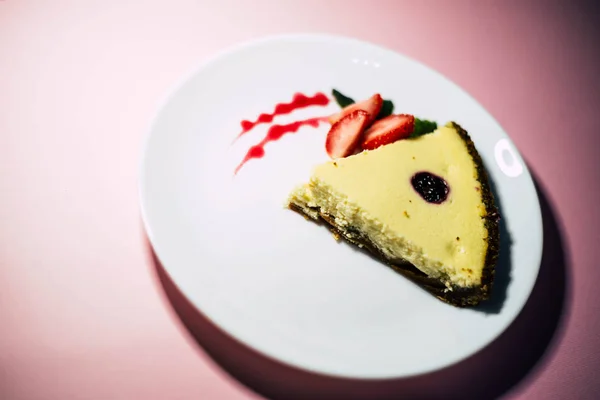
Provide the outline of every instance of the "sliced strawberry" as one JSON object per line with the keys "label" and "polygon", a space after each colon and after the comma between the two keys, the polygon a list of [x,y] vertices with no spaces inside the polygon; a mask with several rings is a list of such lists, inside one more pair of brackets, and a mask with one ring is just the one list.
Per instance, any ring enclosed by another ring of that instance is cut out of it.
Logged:
{"label": "sliced strawberry", "polygon": [[361,148],[365,150],[373,150],[383,145],[388,144],[407,137],[413,132],[414,126],[414,116],[406,114],[398,114],[396,115],[391,115],[375,122],[364,134],[362,137]]}
{"label": "sliced strawberry", "polygon": [[352,154],[354,150],[357,146],[370,119],[369,113],[360,109],[352,112],[333,124],[327,136],[325,146],[327,152],[331,158],[337,158],[346,157]]}
{"label": "sliced strawberry", "polygon": [[360,102],[352,104],[348,106],[343,109],[338,113],[330,116],[329,121],[332,125],[334,124],[349,114],[357,110],[363,110],[369,113],[369,119],[368,124],[374,121],[381,109],[383,102],[383,100],[380,94],[375,94],[369,98]]}

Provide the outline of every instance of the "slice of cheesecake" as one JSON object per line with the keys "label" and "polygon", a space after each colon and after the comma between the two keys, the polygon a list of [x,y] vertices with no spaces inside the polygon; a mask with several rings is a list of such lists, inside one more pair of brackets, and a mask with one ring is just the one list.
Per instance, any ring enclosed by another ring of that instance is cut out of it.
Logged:
{"label": "slice of cheesecake", "polygon": [[379,258],[442,300],[460,307],[476,305],[490,296],[499,245],[498,213],[481,158],[467,133],[458,124],[451,122],[429,134],[412,139],[405,139],[344,158],[334,159],[316,167],[308,183],[296,188],[289,196],[288,207],[311,218],[323,221],[336,233],[355,245],[366,248]]}

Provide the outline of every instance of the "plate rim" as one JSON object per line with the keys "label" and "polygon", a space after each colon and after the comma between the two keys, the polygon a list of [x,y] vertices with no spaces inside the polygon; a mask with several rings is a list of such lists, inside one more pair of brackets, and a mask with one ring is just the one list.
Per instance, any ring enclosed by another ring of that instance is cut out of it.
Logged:
{"label": "plate rim", "polygon": [[[528,302],[539,277],[543,252],[544,239],[543,222],[539,194],[530,170],[521,153],[506,130],[496,119],[477,99],[451,79],[434,68],[412,57],[384,45],[350,36],[330,33],[284,33],[280,34],[265,35],[247,40],[239,41],[207,56],[183,73],[172,83],[155,104],[150,121],[146,127],[138,157],[137,183],[138,201],[144,232],[157,259],[163,266],[163,270],[178,290],[196,309],[225,335],[262,356],[273,360],[286,366],[333,378],[371,380],[404,379],[423,375],[451,367],[477,354],[495,342],[514,322]],[[538,247],[540,251],[535,254],[535,277],[527,289],[528,293],[523,302],[515,308],[514,314],[507,319],[500,329],[485,343],[449,361],[427,368],[422,368],[411,373],[366,375],[350,373],[340,373],[314,368],[279,357],[244,340],[240,335],[232,333],[194,303],[186,289],[178,284],[164,261],[163,252],[156,241],[145,204],[144,193],[148,150],[153,132],[161,113],[182,88],[203,70],[237,52],[279,41],[311,41],[322,42],[335,42],[369,47],[387,53],[391,56],[403,58],[446,80],[453,88],[459,91],[480,107],[482,111],[499,127],[523,165],[523,177],[533,189],[533,201],[536,207],[532,212],[539,223],[540,231]]]}

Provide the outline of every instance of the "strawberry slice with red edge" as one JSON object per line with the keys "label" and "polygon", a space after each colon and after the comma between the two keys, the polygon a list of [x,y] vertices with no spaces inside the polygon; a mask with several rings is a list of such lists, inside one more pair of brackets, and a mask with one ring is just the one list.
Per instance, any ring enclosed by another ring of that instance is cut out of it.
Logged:
{"label": "strawberry slice with red edge", "polygon": [[370,114],[366,111],[358,109],[343,117],[332,126],[328,133],[325,146],[328,154],[332,158],[339,158],[346,157],[352,154],[358,145],[367,126],[370,120]]}
{"label": "strawberry slice with red edge", "polygon": [[405,114],[397,114],[395,115],[391,115],[375,122],[367,129],[362,137],[361,144],[361,148],[364,150],[372,150],[384,145],[392,143],[398,140],[406,138],[413,132],[415,119],[413,115]]}
{"label": "strawberry slice with red edge", "polygon": [[339,113],[334,114],[329,117],[329,121],[332,125],[339,121],[346,116],[353,112],[357,110],[364,110],[369,114],[369,118],[368,125],[376,118],[380,111],[383,104],[383,98],[378,93],[365,100],[349,105],[341,110]]}

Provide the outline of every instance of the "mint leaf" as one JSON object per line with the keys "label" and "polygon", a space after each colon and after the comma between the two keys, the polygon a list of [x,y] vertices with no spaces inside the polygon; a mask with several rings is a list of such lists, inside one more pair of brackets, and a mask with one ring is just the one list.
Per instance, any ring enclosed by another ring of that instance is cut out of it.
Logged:
{"label": "mint leaf", "polygon": [[340,92],[335,89],[332,90],[332,95],[338,104],[342,109],[350,105],[355,103],[355,101],[351,98],[344,95]]}
{"label": "mint leaf", "polygon": [[413,132],[409,138],[415,138],[432,132],[437,129],[437,123],[433,121],[426,120],[422,120],[415,117],[414,128]]}
{"label": "mint leaf", "polygon": [[376,118],[376,120],[378,120],[386,117],[392,114],[394,109],[394,105],[392,101],[388,100],[383,100],[383,103],[380,111]]}

